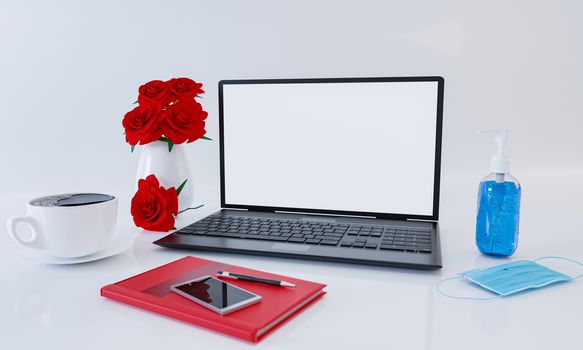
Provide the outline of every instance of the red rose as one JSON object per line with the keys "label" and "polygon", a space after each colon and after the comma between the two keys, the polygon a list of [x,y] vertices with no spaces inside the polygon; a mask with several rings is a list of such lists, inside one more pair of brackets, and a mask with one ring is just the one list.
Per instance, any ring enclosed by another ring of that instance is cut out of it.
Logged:
{"label": "red rose", "polygon": [[122,123],[126,133],[126,140],[130,145],[145,144],[155,141],[162,136],[162,131],[160,127],[160,122],[163,117],[159,106],[153,106],[138,106],[131,111],[125,114]]}
{"label": "red rose", "polygon": [[171,105],[163,112],[164,118],[161,123],[161,127],[164,134],[173,144],[180,144],[187,141],[193,142],[206,134],[204,121],[207,117],[208,113],[204,111],[199,103],[193,100],[185,100],[175,104]]}
{"label": "red rose", "polygon": [[138,102],[141,105],[156,105],[165,106],[177,99],[173,94],[170,85],[166,82],[159,80],[153,80],[139,87],[139,91]]}
{"label": "red rose", "polygon": [[160,185],[158,180],[155,175],[150,175],[145,179],[138,180],[138,189],[131,202],[131,212],[135,225],[151,231],[169,231],[174,227],[175,217],[178,212],[178,195],[176,189],[173,187],[166,189]]}
{"label": "red rose", "polygon": [[187,78],[174,78],[167,82],[171,87],[172,91],[177,98],[183,100],[191,98],[194,98],[200,94],[204,93],[204,90],[201,89],[203,84],[195,82],[191,79]]}

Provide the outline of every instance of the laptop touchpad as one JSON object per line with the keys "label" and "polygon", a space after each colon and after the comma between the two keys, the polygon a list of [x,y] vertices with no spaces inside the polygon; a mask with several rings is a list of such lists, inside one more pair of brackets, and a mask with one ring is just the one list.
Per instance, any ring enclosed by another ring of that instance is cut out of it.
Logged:
{"label": "laptop touchpad", "polygon": [[282,243],[275,243],[271,248],[271,249],[287,251],[302,251],[304,252],[309,250],[311,246],[307,245],[294,244]]}

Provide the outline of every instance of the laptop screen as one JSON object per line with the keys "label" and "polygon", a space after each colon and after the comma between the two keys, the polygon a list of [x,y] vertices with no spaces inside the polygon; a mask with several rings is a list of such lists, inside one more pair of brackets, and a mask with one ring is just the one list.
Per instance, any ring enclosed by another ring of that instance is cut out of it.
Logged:
{"label": "laptop screen", "polygon": [[438,207],[443,79],[439,77],[418,77],[414,78],[374,78],[220,81],[219,86],[221,142],[221,166],[222,206],[229,208],[257,208],[277,210],[365,215],[380,217],[437,219]]}

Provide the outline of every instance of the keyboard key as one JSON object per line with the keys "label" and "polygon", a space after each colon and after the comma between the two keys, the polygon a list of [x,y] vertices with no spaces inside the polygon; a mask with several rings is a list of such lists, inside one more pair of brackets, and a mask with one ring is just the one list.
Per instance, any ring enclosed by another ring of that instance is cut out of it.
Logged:
{"label": "keyboard key", "polygon": [[365,248],[369,248],[376,249],[377,247],[377,243],[374,243],[370,242],[365,244]]}
{"label": "keyboard key", "polygon": [[324,233],[324,236],[333,237],[342,237],[343,235],[344,234],[332,233]]}
{"label": "keyboard key", "polygon": [[293,238],[293,237],[289,239],[288,242],[301,243],[303,243],[307,240],[304,238]]}
{"label": "keyboard key", "polygon": [[352,242],[348,241],[341,241],[340,244],[340,246],[345,247],[350,247],[352,246]]}
{"label": "keyboard key", "polygon": [[320,239],[306,239],[305,243],[310,244],[318,244],[320,243]]}
{"label": "keyboard key", "polygon": [[352,247],[359,248],[361,248],[365,246],[365,243],[363,242],[354,242],[352,245]]}
{"label": "keyboard key", "polygon": [[288,241],[288,239],[287,237],[273,236],[269,236],[265,237],[265,240],[274,241]]}
{"label": "keyboard key", "polygon": [[338,243],[338,241],[327,240],[323,240],[319,243],[322,245],[329,245],[336,246]]}

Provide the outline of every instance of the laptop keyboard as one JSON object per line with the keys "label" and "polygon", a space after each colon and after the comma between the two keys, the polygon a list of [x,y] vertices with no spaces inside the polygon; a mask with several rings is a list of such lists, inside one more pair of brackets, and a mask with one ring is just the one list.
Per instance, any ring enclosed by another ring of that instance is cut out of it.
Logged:
{"label": "laptop keyboard", "polygon": [[420,253],[431,253],[431,230],[424,228],[416,228],[397,226],[331,223],[282,219],[213,215],[179,230],[175,233],[194,235],[283,242],[338,247],[344,249],[367,249],[401,251]]}

